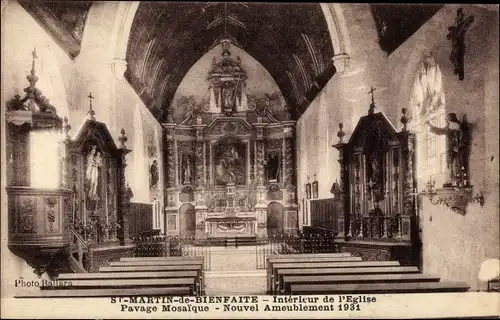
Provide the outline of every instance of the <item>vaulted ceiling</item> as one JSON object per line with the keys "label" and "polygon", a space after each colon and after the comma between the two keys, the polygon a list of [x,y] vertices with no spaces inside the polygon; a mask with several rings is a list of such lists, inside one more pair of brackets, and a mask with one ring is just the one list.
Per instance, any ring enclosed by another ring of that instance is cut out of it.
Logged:
{"label": "vaulted ceiling", "polygon": [[223,37],[233,38],[234,43],[251,55],[266,68],[279,86],[288,105],[294,107],[295,117],[299,116],[306,104],[334,73],[332,64],[333,50],[325,19],[319,4],[268,3],[168,2],[142,2],[139,6],[131,30],[127,55],[129,65],[126,77],[155,116],[160,119],[164,116],[165,107],[172,101],[177,88],[189,69]]}
{"label": "vaulted ceiling", "polygon": [[[331,61],[334,53],[326,21],[318,3],[196,2],[154,2],[144,1],[139,4],[131,29],[126,58],[129,64],[126,76],[133,88],[159,121],[164,121],[166,108],[172,100],[177,88],[189,69],[223,37],[231,38],[235,44],[258,60],[269,72],[279,86],[288,105],[292,107],[292,117],[296,119],[304,112],[308,105],[336,71]],[[84,26],[92,1],[19,0],[19,2],[73,59],[79,54]],[[402,4],[370,4],[378,32],[380,47],[389,54],[403,43],[444,5]]]}
{"label": "vaulted ceiling", "polygon": [[409,38],[413,34],[426,22],[444,6],[440,4],[371,4],[371,8],[378,32],[381,49],[390,54]]}

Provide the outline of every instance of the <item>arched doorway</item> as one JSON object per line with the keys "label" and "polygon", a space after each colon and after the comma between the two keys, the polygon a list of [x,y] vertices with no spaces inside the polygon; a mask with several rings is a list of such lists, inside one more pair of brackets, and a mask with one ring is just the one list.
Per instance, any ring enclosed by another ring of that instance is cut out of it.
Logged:
{"label": "arched doorway", "polygon": [[196,228],[196,214],[194,206],[191,204],[183,204],[179,209],[179,233],[181,237],[194,237]]}
{"label": "arched doorway", "polygon": [[273,202],[269,204],[267,211],[267,233],[270,238],[274,235],[280,235],[283,231],[283,215],[284,213],[282,205],[276,202]]}

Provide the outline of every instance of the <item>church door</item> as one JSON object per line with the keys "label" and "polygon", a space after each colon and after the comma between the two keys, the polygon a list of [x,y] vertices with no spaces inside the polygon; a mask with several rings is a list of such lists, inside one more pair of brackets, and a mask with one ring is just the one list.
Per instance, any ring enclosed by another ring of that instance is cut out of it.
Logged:
{"label": "church door", "polygon": [[196,221],[196,214],[194,206],[190,204],[185,204],[180,207],[179,212],[179,232],[181,237],[195,237]]}
{"label": "church door", "polygon": [[269,204],[267,212],[267,232],[269,237],[272,237],[274,235],[279,236],[283,231],[283,207],[280,203],[273,202]]}

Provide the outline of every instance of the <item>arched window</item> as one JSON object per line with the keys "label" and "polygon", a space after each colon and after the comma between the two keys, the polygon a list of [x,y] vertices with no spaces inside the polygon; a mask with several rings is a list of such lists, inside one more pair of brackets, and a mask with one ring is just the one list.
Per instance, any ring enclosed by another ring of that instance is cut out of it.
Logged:
{"label": "arched window", "polygon": [[432,57],[424,57],[414,80],[409,110],[411,110],[410,128],[416,135],[416,171],[418,182],[418,187],[420,190],[424,187],[426,182],[431,178],[435,180],[437,185],[441,185],[445,182],[446,176],[446,139],[444,135],[438,136],[431,132],[427,122],[428,121],[435,126],[442,127],[446,126],[445,119],[445,97],[441,72],[439,66]]}

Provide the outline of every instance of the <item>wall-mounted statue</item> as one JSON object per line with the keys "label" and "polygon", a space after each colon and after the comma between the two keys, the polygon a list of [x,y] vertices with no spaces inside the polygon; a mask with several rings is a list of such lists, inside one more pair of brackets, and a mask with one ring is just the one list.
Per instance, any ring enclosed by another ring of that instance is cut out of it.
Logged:
{"label": "wall-mounted statue", "polygon": [[441,135],[446,135],[447,141],[447,165],[449,182],[444,186],[457,185],[462,183],[464,178],[467,179],[468,173],[468,164],[470,141],[469,125],[465,114],[462,118],[462,121],[459,121],[455,113],[449,113],[447,117],[447,125],[442,128],[436,127],[427,120],[427,123],[434,134]]}
{"label": "wall-mounted statue", "polygon": [[157,188],[158,186],[159,178],[158,163],[156,159],[154,159],[150,167],[150,188]]}

